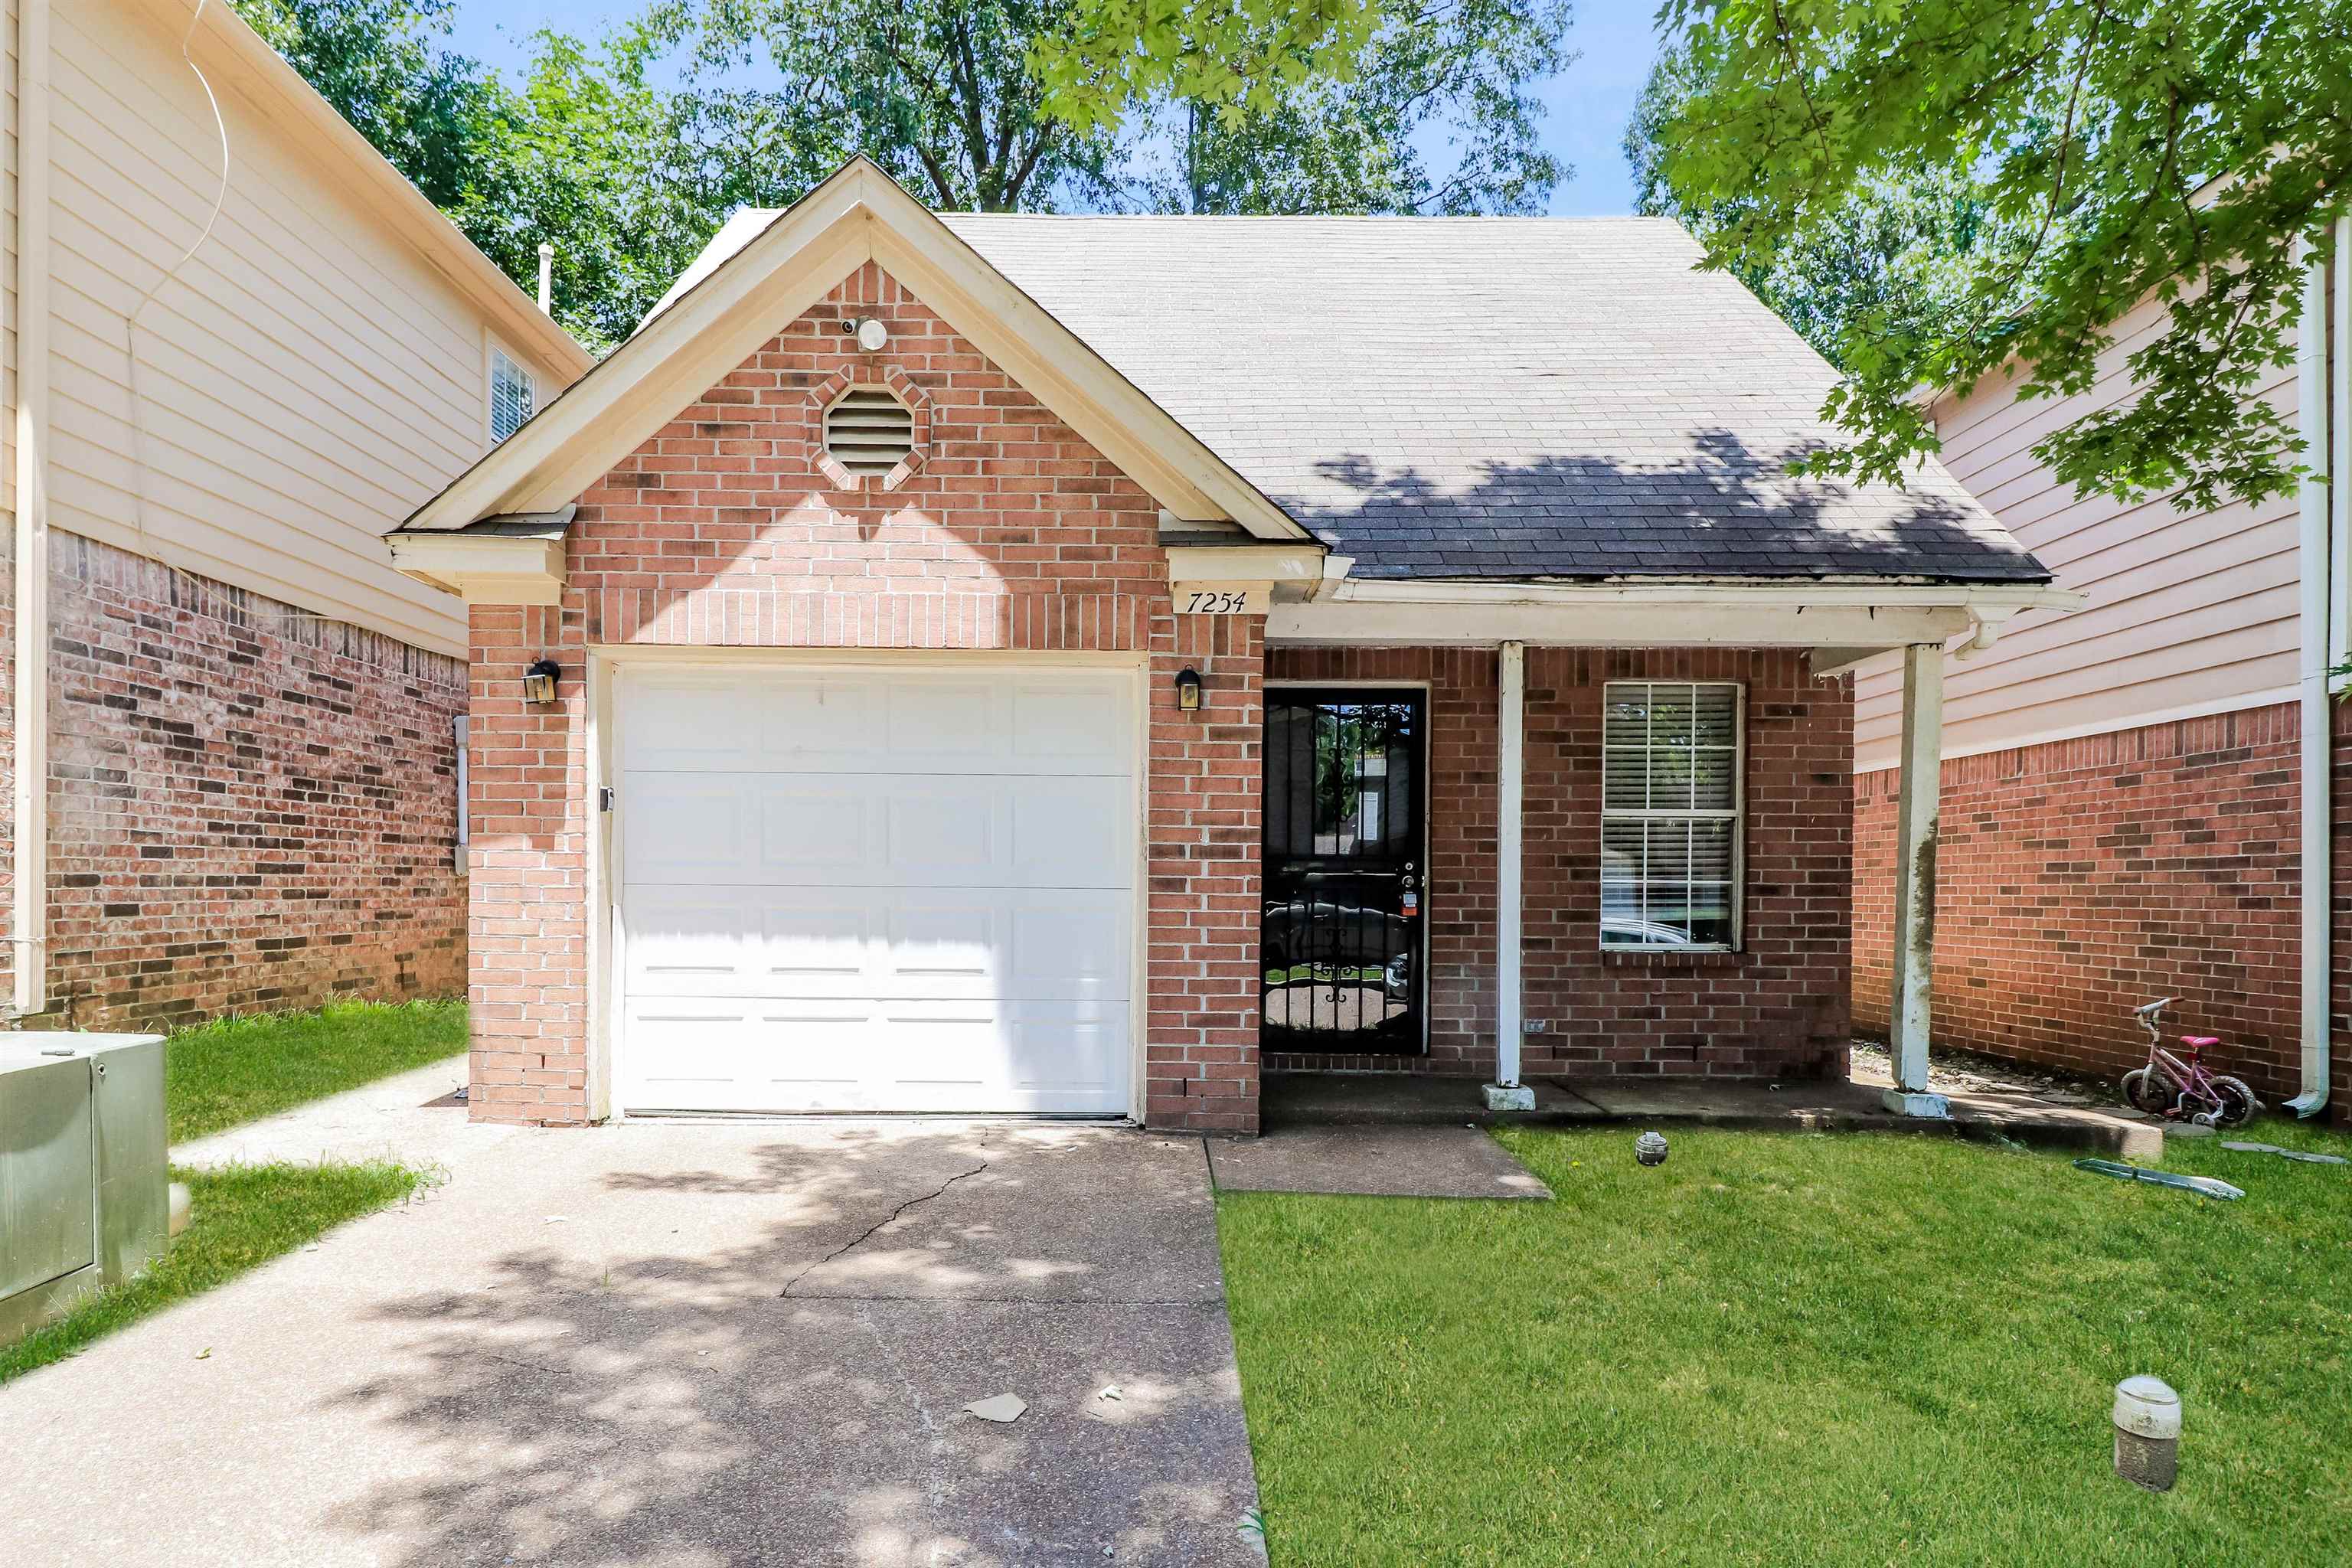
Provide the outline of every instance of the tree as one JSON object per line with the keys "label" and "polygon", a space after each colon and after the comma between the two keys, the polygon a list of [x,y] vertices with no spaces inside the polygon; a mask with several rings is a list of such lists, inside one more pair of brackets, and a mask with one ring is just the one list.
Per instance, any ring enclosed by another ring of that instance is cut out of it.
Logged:
{"label": "tree", "polygon": [[474,193],[450,215],[516,280],[531,287],[539,243],[553,244],[555,313],[568,331],[601,354],[633,330],[730,213],[740,207],[788,205],[848,155],[839,142],[814,132],[770,93],[716,85],[690,91],[658,84],[670,40],[643,22],[618,26],[598,48],[554,29],[533,35],[530,67],[518,89],[505,96],[481,154],[487,168]]}
{"label": "tree", "polygon": [[1076,20],[1082,0],[664,0],[652,14],[649,28],[688,49],[687,89],[709,92],[716,82],[751,81],[797,141],[866,154],[934,205],[955,210],[1007,211],[1048,205],[1056,193],[1098,203],[1111,198],[1118,122],[1079,123],[1047,111],[1045,82],[1032,63],[1032,53]]}
{"label": "tree", "polygon": [[[1550,190],[1572,172],[1539,144],[1534,82],[1564,69],[1575,57],[1563,44],[1570,16],[1567,0],[1435,0],[1390,14],[1342,73],[1300,84],[1264,107],[1162,100],[1130,154],[1143,171],[1130,180],[1143,205],[1161,211],[1200,213],[1508,213],[1539,211]],[[1427,144],[1442,132],[1451,165],[1433,169]]]}
{"label": "tree", "polygon": [[238,0],[275,45],[522,287],[533,287],[541,242],[555,245],[555,312],[572,332],[602,352],[629,332],[729,213],[742,205],[787,205],[855,152],[868,154],[937,207],[984,210],[1148,207],[1192,211],[1522,211],[1535,206],[1567,170],[1538,145],[1532,81],[1566,65],[1567,0],[1401,0],[1386,14],[1356,5],[1186,11],[1172,33],[1149,27],[1116,62],[1070,74],[1126,13],[1102,0],[662,0],[594,43],[553,28],[533,35],[528,71],[512,86],[444,45],[451,0]]}
{"label": "tree", "polygon": [[[1983,192],[1968,174],[1931,167],[1865,181],[1837,206],[1819,213],[1769,256],[1734,250],[1723,264],[1835,366],[1853,372],[1866,367],[1883,344],[1930,335],[1946,324],[1966,297],[1971,267],[1997,248],[2004,237],[1991,222]],[[1698,208],[1683,205],[1664,179],[1661,135],[1692,88],[1688,56],[1670,48],[1657,61],[1629,122],[1622,148],[1634,177],[1636,212],[1674,217],[1706,242],[1734,224],[1753,204],[1741,195]]]}
{"label": "tree", "polygon": [[1925,292],[1907,285],[1830,333],[1846,374],[1824,411],[1849,438],[1806,459],[1804,469],[1894,480],[1937,440],[1909,395],[1917,385],[1969,387],[1995,374],[2015,374],[2021,396],[2069,395],[2090,388],[2114,322],[2144,300],[2165,305],[2165,330],[2126,360],[2140,390],[2130,402],[2089,413],[2040,442],[2034,455],[2080,491],[2135,498],[2170,490],[2196,508],[2282,493],[2297,480],[2297,438],[2280,410],[2252,395],[2269,369],[2287,363],[2303,270],[2294,240],[2330,254],[2329,226],[2352,196],[2352,41],[2336,0],[1669,0],[1660,17],[1686,57],[1645,139],[1659,188],[1700,236],[1708,263],[1755,279],[1812,275],[1821,257],[1851,257],[1859,276],[1927,237],[1916,272],[1951,264]]}
{"label": "tree", "polygon": [[233,0],[240,15],[427,197],[445,209],[461,205],[475,191],[482,168],[484,145],[501,95],[494,79],[477,62],[442,47],[454,0]]}

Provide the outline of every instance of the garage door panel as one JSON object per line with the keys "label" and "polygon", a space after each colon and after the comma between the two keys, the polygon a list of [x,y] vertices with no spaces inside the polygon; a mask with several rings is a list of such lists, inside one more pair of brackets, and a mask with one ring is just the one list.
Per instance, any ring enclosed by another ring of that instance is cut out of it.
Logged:
{"label": "garage door panel", "polygon": [[709,878],[743,858],[743,847],[756,822],[756,804],[724,775],[664,773],[634,775],[623,784],[628,790],[632,814],[624,850],[624,874],[632,884],[647,880],[686,880]]}
{"label": "garage door panel", "polygon": [[1125,1109],[1126,1009],[1090,1004],[966,1004],[944,1002],[825,1007],[745,1001],[700,1004],[680,1001],[632,1005],[626,1021],[632,1062],[621,1085],[625,1103],[634,1110],[968,1111],[1055,1114],[1116,1114]]}
{"label": "garage door panel", "polygon": [[1026,885],[1079,888],[1130,887],[1134,877],[1134,807],[1124,780],[1114,788],[1105,781],[1087,778],[1048,778],[1020,781],[1007,801],[1011,841],[1007,857],[1012,880]]}
{"label": "garage door panel", "polygon": [[1008,738],[1013,755],[1034,763],[1057,764],[1049,771],[1126,773],[1132,771],[1135,738],[1131,729],[1132,694],[1125,686],[1097,680],[1042,680],[1022,685],[1011,693]]}
{"label": "garage door panel", "polygon": [[993,670],[677,671],[621,687],[620,1105],[628,1110],[1119,1113],[1127,1108],[1138,815],[1131,752],[1136,733],[1131,675]]}
{"label": "garage door panel", "polygon": [[773,671],[706,669],[628,675],[618,761],[621,770],[971,774],[1130,774],[1135,756],[1135,678],[1124,672],[1066,671],[1049,677],[990,670],[888,673],[872,670]]}
{"label": "garage door panel", "polygon": [[1025,1001],[1125,1000],[1133,946],[1126,890],[859,889],[634,889],[624,914],[625,986],[631,996],[702,995],[895,999],[1002,998]]}

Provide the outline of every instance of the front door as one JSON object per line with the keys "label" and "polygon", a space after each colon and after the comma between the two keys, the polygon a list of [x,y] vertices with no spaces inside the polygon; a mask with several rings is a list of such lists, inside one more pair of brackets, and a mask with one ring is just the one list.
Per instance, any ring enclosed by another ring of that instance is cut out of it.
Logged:
{"label": "front door", "polygon": [[1263,1050],[1413,1056],[1422,1053],[1427,886],[1422,792],[1425,701],[1422,692],[1276,688],[1265,696],[1262,1047]]}

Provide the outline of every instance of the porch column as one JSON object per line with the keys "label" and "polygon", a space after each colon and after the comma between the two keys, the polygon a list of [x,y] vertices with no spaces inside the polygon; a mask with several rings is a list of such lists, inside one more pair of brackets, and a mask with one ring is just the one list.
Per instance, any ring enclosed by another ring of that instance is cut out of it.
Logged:
{"label": "porch column", "polygon": [[1908,644],[1904,650],[1904,702],[1900,762],[1890,1050],[1894,1085],[1884,1096],[1888,1109],[1911,1116],[1948,1118],[1948,1102],[1927,1089],[1940,775],[1944,650],[1940,643]]}
{"label": "porch column", "polygon": [[1498,647],[1498,741],[1496,848],[1496,1076],[1484,1090],[1489,1110],[1534,1110],[1533,1092],[1519,1083],[1522,1026],[1521,993],[1524,688],[1525,644],[1507,640]]}

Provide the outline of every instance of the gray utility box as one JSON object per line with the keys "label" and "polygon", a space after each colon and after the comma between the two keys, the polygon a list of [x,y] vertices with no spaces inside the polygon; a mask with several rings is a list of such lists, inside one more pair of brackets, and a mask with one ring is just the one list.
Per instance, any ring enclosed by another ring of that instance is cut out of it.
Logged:
{"label": "gray utility box", "polygon": [[0,1342],[11,1340],[102,1286],[129,1279],[166,1247],[169,1208],[163,1045],[160,1036],[59,1033],[0,1033]]}

